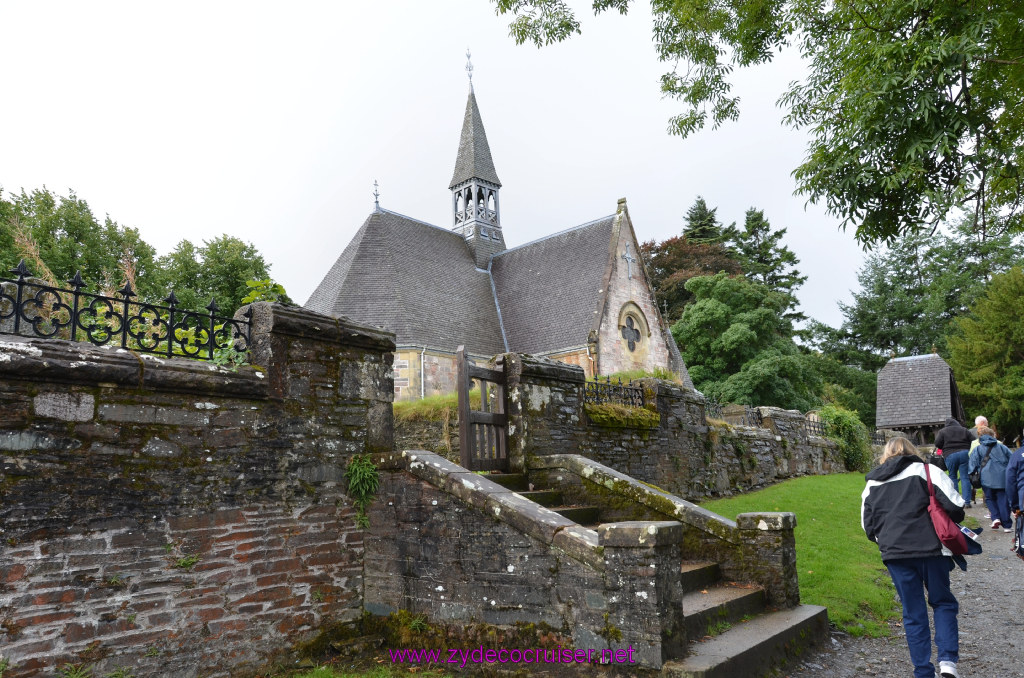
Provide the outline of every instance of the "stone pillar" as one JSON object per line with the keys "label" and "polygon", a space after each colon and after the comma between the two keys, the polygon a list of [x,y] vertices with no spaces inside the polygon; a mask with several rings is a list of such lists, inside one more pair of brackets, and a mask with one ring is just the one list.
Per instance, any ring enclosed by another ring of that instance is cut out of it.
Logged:
{"label": "stone pillar", "polygon": [[736,519],[740,542],[745,547],[739,550],[743,579],[755,581],[764,587],[767,601],[769,605],[787,608],[798,605],[800,601],[799,594],[794,531],[796,524],[796,514],[789,512],[741,513]]}
{"label": "stone pillar", "polygon": [[679,547],[684,535],[682,524],[675,521],[630,521],[600,525],[598,529],[599,544],[604,548],[605,576],[605,594],[609,602],[603,638],[612,649],[633,649],[633,656],[640,665],[658,669],[667,660],[683,655],[687,641],[683,618]]}
{"label": "stone pillar", "polygon": [[335,406],[353,399],[366,401],[366,452],[389,452],[394,448],[393,399],[393,365],[395,345],[393,334],[380,329],[354,323],[345,318],[337,318],[318,314],[305,309],[258,301],[237,311],[235,317],[239,319],[248,307],[252,309],[250,352],[252,363],[264,369],[270,387],[269,396],[274,399],[313,402],[327,416],[346,420],[360,415]]}

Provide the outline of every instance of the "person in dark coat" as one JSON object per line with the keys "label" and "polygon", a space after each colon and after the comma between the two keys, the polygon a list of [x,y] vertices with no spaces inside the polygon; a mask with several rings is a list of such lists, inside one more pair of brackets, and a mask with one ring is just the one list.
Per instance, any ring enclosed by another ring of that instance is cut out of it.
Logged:
{"label": "person in dark coat", "polygon": [[866,475],[867,483],[862,495],[862,526],[868,538],[878,544],[882,559],[893,581],[903,608],[903,623],[915,678],[935,678],[935,668],[931,662],[932,640],[927,605],[932,607],[935,624],[934,642],[937,649],[940,675],[944,678],[959,678],[958,602],[950,588],[950,572],[953,566],[952,554],[938,539],[928,511],[930,500],[925,473],[927,467],[938,503],[956,523],[964,519],[964,500],[949,477],[923,462],[913,444],[905,438],[897,437],[886,444],[879,466]]}
{"label": "person in dark coat", "polygon": [[1010,510],[1018,519],[1022,521],[1021,512],[1024,507],[1024,444],[1013,452],[1006,470],[1005,483],[1006,495]]}
{"label": "person in dark coat", "polygon": [[973,438],[968,430],[961,425],[954,417],[948,417],[945,422],[945,426],[937,432],[935,439],[935,445],[937,449],[942,449],[946,463],[949,476],[956,487],[959,478],[959,484],[966,508],[971,508],[972,487],[968,478],[967,469],[969,458],[969,452]]}

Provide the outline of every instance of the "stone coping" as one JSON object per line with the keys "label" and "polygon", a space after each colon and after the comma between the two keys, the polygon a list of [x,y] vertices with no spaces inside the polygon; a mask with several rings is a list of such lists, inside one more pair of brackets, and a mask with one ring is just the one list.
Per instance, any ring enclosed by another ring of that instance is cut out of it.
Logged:
{"label": "stone coping", "polygon": [[756,529],[764,531],[793,529],[796,524],[795,514],[788,512],[741,513],[734,522],[676,496],[580,455],[548,455],[529,458],[529,468],[561,469],[642,504],[662,514],[713,535],[727,542],[738,545],[745,543],[741,530]]}
{"label": "stone coping", "polygon": [[631,521],[601,524],[596,531],[583,527],[555,512],[536,503],[480,474],[472,472],[434,453],[420,450],[408,450],[390,455],[375,455],[374,459],[381,468],[402,469],[423,480],[546,544],[554,546],[573,558],[600,571],[604,570],[604,547],[646,548],[681,542],[683,538],[682,526],[677,521]]}
{"label": "stone coping", "polygon": [[[299,307],[267,302],[256,302],[239,308],[234,315],[235,319],[242,318],[247,309],[252,311],[252,334],[253,344],[259,344],[261,336],[275,334],[322,341],[390,353],[395,350],[394,333],[377,327],[357,323],[346,317],[325,315]],[[257,361],[259,365],[265,362]]]}
{"label": "stone coping", "polygon": [[268,397],[268,385],[265,373],[259,368],[243,367],[235,371],[204,361],[137,352],[114,346],[96,346],[88,342],[28,337],[0,334],[0,375],[5,378],[91,386],[172,391],[264,399]]}

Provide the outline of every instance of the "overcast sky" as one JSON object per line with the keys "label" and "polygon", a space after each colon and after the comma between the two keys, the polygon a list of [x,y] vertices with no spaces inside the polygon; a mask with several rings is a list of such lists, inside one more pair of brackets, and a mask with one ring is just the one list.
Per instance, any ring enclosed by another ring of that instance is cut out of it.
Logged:
{"label": "overcast sky", "polygon": [[451,223],[449,184],[468,92],[465,50],[471,48],[476,94],[500,180],[502,223],[510,247],[613,213],[618,198],[625,197],[640,241],[679,235],[684,213],[701,194],[725,223],[740,222],[751,205],[764,210],[773,227],[788,227],[786,242],[797,254],[809,279],[799,294],[805,314],[835,325],[841,320],[835,301],[849,299],[863,255],[850,233],[838,231],[837,221],[795,195],[791,172],[803,157],[803,135],[782,126],[775,100],[788,82],[802,75],[796,57],[785,55],[768,67],[736,75],[742,119],[684,140],[666,134],[668,118],[683,108],[660,95],[658,81],[666,67],[654,55],[649,7],[639,2],[627,17],[611,14],[593,18],[582,2],[583,35],[551,47],[516,46],[488,0],[194,3],[4,1],[0,6],[0,63],[4,64],[4,104],[0,109],[0,184],[6,193],[45,186],[64,195],[73,188],[96,212],[135,228],[164,255],[183,237],[197,243],[227,233],[253,243],[272,266],[271,274],[302,304],[373,208],[373,181],[379,181],[381,206],[447,228]]}

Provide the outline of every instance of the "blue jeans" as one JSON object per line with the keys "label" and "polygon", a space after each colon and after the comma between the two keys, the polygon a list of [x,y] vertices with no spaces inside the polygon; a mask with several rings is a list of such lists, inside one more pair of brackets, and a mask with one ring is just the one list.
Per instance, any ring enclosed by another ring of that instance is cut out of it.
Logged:
{"label": "blue jeans", "polygon": [[1005,489],[995,489],[986,487],[984,490],[985,502],[989,509],[991,517],[994,521],[998,519],[1001,523],[1003,528],[1009,528],[1013,527],[1012,518],[1010,515],[1009,506]]}
{"label": "blue jeans", "polygon": [[968,475],[969,451],[965,450],[961,450],[952,453],[946,457],[946,463],[949,476],[953,481],[954,486],[957,486],[957,475],[959,471],[961,493],[963,498],[968,504],[971,502],[972,488]]}
{"label": "blue jeans", "polygon": [[915,678],[935,678],[935,668],[931,662],[931,632],[924,591],[928,593],[927,604],[932,607],[935,624],[934,638],[939,661],[958,662],[958,602],[950,589],[950,560],[942,555],[933,557],[891,560],[885,562],[902,604],[904,626]]}

